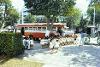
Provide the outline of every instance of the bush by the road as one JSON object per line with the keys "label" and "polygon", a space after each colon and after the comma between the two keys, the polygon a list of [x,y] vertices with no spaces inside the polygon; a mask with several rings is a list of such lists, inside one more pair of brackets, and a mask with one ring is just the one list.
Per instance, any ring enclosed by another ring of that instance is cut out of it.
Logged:
{"label": "bush by the road", "polygon": [[14,33],[0,33],[0,54],[3,54],[9,56],[16,56],[23,53],[24,51],[24,46],[22,45],[21,34],[17,33],[16,34]]}

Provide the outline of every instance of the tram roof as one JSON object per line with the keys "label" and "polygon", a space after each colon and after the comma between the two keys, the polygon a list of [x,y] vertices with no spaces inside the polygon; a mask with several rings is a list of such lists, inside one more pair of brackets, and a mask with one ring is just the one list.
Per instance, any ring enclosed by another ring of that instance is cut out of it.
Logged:
{"label": "tram roof", "polygon": [[[17,27],[22,26],[28,27],[27,26],[29,27],[34,26],[47,26],[47,23],[24,23],[22,24],[16,24]],[[60,26],[65,25],[67,24],[65,23],[54,23],[52,24],[56,26],[57,24],[57,26],[62,25]],[[51,23],[50,22],[50,24],[51,24]]]}

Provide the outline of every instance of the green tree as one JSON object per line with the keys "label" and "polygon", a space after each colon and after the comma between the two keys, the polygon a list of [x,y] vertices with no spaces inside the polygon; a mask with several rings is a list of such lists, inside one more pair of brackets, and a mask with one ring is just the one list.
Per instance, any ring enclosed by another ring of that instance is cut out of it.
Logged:
{"label": "green tree", "polygon": [[80,27],[83,28],[85,28],[88,24],[89,26],[89,22],[90,18],[88,16],[84,18],[83,14],[80,21]]}
{"label": "green tree", "polygon": [[43,16],[36,16],[36,22],[39,23],[46,23],[47,22],[47,18],[46,17],[42,15]]}
{"label": "green tree", "polygon": [[[67,9],[75,5],[75,0],[23,0],[25,1],[25,5],[29,10],[30,13],[34,15],[44,15],[48,18],[48,23],[49,23],[50,22],[52,22],[51,27],[51,29],[54,21],[55,21],[55,17],[59,16],[57,15],[62,15],[66,12],[65,11],[69,10]],[[48,29],[49,29],[50,25],[48,24]]]}
{"label": "green tree", "polygon": [[11,7],[11,3],[10,0],[0,0],[0,16],[1,14],[0,19],[1,19],[0,22],[0,27],[3,28],[5,24],[6,15],[7,9],[10,5]]}
{"label": "green tree", "polygon": [[100,2],[100,0],[91,0],[90,5],[96,3]]}
{"label": "green tree", "polygon": [[14,24],[15,22],[16,24],[19,18],[19,13],[16,11],[17,10],[12,7],[10,7],[7,9],[7,13],[5,21],[6,21],[5,26],[10,26],[8,25],[13,26]]}
{"label": "green tree", "polygon": [[27,23],[31,23],[35,21],[35,17],[33,15],[29,13],[27,16],[25,16],[24,22]]}
{"label": "green tree", "polygon": [[80,25],[81,13],[82,12],[78,11],[80,10],[74,7],[70,7],[72,8],[67,9],[69,10],[63,15],[66,16],[66,20],[67,24],[68,27],[73,28]]}
{"label": "green tree", "polygon": [[[90,24],[93,24],[94,12],[94,7],[95,9],[95,24],[100,24],[100,18],[99,20],[100,16],[100,2],[96,1],[98,0],[93,0],[90,4],[90,5],[87,12],[89,17],[91,18],[90,21],[89,25]],[[94,3],[94,4],[93,5],[93,3]]]}
{"label": "green tree", "polygon": [[17,11],[12,7],[10,0],[0,0],[0,28],[3,28],[9,25],[11,26],[15,25],[13,24],[16,23],[19,17],[19,15]]}
{"label": "green tree", "polygon": [[6,6],[4,5],[10,5],[11,4],[10,0],[0,0],[0,6],[2,5]]}

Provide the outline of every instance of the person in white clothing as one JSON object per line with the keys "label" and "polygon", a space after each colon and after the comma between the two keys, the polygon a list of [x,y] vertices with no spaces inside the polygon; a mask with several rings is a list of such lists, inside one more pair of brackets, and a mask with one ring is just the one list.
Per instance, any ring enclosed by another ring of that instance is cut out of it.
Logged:
{"label": "person in white clothing", "polygon": [[23,42],[23,46],[24,44],[25,49],[29,49],[30,47],[29,48],[30,43],[28,37],[24,37]]}
{"label": "person in white clothing", "polygon": [[55,38],[51,39],[49,47],[51,51],[52,49],[53,51],[55,43],[55,39],[53,39]]}
{"label": "person in white clothing", "polygon": [[56,39],[54,39],[50,42],[50,46],[49,47],[51,51],[51,52],[56,53],[58,49],[60,46],[59,47],[60,43],[59,44],[58,39],[54,38]]}
{"label": "person in white clothing", "polygon": [[27,39],[25,36],[23,39],[23,44],[25,48],[26,50],[28,46]]}
{"label": "person in white clothing", "polygon": [[50,31],[48,30],[46,30],[45,37],[49,37]]}
{"label": "person in white clothing", "polygon": [[34,47],[34,42],[32,38],[30,38],[30,48]]}
{"label": "person in white clothing", "polygon": [[26,49],[30,49],[30,41],[29,37],[27,38],[28,48]]}
{"label": "person in white clothing", "polygon": [[60,46],[60,41],[59,43],[57,38],[54,46],[54,49],[58,49]]}

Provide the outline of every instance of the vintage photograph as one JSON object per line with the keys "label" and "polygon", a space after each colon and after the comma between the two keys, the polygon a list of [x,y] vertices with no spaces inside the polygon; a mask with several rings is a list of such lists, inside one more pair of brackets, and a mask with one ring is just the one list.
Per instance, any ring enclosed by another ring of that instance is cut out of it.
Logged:
{"label": "vintage photograph", "polygon": [[100,0],[0,0],[0,67],[100,67]]}

